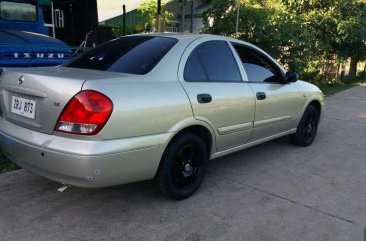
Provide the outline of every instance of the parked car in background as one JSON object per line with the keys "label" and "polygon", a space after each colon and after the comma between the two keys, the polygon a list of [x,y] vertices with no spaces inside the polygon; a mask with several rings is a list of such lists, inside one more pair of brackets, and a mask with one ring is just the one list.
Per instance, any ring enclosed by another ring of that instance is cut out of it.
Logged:
{"label": "parked car in background", "polygon": [[57,39],[47,36],[49,33],[48,27],[45,26],[42,8],[36,1],[28,0],[0,0],[0,67],[23,67],[46,66],[51,66],[60,65],[72,59],[72,53],[70,47],[61,41]]}
{"label": "parked car in background", "polygon": [[184,199],[195,193],[203,181],[207,167],[207,161],[289,134],[294,143],[301,146],[311,145],[315,137],[324,102],[322,92],[314,85],[298,80],[295,73],[287,72],[266,53],[253,45],[231,38],[209,35],[144,34],[124,37],[106,43],[74,59],[64,66],[26,69],[5,69],[0,78],[0,146],[9,158],[24,168],[61,183],[90,188],[116,185],[150,179],[154,179],[163,194],[174,199]]}

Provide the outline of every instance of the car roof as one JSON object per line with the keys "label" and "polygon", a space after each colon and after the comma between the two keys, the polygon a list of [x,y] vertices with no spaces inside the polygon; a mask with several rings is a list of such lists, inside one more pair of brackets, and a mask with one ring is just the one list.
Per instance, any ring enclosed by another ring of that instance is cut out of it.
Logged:
{"label": "car roof", "polygon": [[[152,36],[169,37],[178,39],[179,40],[189,40],[193,41],[197,39],[203,38],[209,41],[210,40],[220,40],[231,41],[229,42],[244,44],[258,50],[264,51],[257,46],[248,42],[230,37],[223,36],[219,35],[207,34],[201,34],[181,33],[176,33],[164,32],[162,33],[149,33],[137,34],[133,36],[147,36],[145,35]],[[265,51],[264,54],[268,55]]]}
{"label": "car roof", "polygon": [[212,39],[229,40],[227,41],[241,42],[249,44],[251,44],[244,41],[237,39],[236,39],[229,37],[217,35],[207,34],[202,34],[182,33],[175,33],[167,32],[163,32],[161,33],[142,33],[131,35],[129,36],[153,36],[168,37],[175,38],[179,40],[187,40],[191,39],[192,41],[196,39],[203,38]]}

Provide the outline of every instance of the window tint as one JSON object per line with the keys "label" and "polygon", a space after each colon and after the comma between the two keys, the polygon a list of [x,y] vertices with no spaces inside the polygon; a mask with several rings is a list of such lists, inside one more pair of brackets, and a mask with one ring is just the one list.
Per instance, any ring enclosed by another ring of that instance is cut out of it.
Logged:
{"label": "window tint", "polygon": [[255,53],[255,51],[240,45],[233,45],[238,54],[241,60],[249,80],[249,81],[254,82],[281,82],[281,79],[274,69],[271,66],[264,58],[261,58],[259,53]]}
{"label": "window tint", "polygon": [[190,55],[185,68],[184,77],[185,80],[195,82],[199,82],[208,81],[207,73],[206,73],[201,61],[196,51]]}
{"label": "window tint", "polygon": [[5,1],[1,1],[0,4],[0,18],[4,20],[19,21],[24,21],[33,22],[37,20],[37,11],[36,6],[35,4],[27,3],[15,2]]}
{"label": "window tint", "polygon": [[242,80],[237,64],[233,55],[229,47],[226,42],[222,41],[210,41],[204,43],[200,45],[193,51],[188,59],[186,64],[184,73],[184,77],[186,81],[196,82],[201,81],[210,81],[214,82],[223,81],[233,81],[238,82]]}
{"label": "window tint", "polygon": [[151,71],[157,64],[176,43],[177,39],[163,37],[149,36],[129,36],[110,41],[95,48],[78,57],[64,66],[75,68],[101,70],[142,75]]}

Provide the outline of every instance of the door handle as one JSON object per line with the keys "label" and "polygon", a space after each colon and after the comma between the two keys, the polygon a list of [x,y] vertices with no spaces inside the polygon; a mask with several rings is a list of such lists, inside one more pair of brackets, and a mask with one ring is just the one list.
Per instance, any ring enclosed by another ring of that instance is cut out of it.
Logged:
{"label": "door handle", "polygon": [[197,97],[198,102],[201,103],[210,103],[212,100],[212,96],[209,94],[198,94]]}
{"label": "door handle", "polygon": [[256,95],[257,100],[262,100],[266,99],[266,94],[263,92],[257,92]]}

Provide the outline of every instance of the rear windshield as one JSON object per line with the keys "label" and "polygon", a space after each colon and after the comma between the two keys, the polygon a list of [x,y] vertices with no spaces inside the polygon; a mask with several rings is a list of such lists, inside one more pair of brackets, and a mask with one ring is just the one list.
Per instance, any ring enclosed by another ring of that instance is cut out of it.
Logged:
{"label": "rear windshield", "polygon": [[118,72],[143,75],[151,71],[157,64],[176,43],[179,40],[171,38],[152,36],[130,36],[128,37],[124,37],[110,41],[97,47],[74,59],[65,65],[67,67]]}

